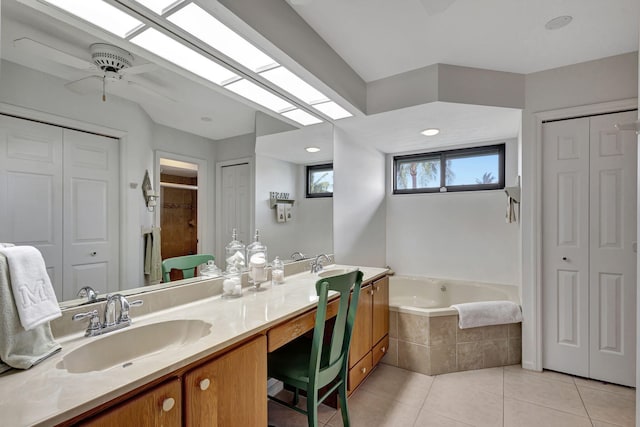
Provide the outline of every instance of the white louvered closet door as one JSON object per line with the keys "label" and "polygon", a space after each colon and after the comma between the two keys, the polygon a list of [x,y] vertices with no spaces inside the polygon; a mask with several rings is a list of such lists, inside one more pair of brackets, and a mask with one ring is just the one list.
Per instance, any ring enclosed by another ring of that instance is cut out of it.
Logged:
{"label": "white louvered closet door", "polygon": [[543,368],[620,384],[635,385],[635,327],[636,263],[632,245],[636,235],[636,139],[633,132],[617,131],[613,125],[634,120],[635,111],[553,122],[543,125],[542,287],[543,297]]}

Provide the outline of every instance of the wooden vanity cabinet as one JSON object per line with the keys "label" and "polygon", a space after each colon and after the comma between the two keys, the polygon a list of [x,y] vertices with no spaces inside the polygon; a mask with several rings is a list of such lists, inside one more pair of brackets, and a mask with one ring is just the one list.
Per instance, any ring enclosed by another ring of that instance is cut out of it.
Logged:
{"label": "wooden vanity cabinet", "polygon": [[216,426],[267,426],[267,401],[266,392],[267,384],[266,337],[262,336],[241,347],[207,363],[195,368],[184,375],[184,398],[185,426],[199,427]]}
{"label": "wooden vanity cabinet", "polygon": [[131,399],[88,420],[78,423],[82,427],[154,427],[158,426],[169,427],[180,427],[182,422],[182,399],[181,382],[179,378],[175,378],[140,394]]}
{"label": "wooden vanity cabinet", "polygon": [[363,285],[360,296],[349,356],[349,374],[348,389],[349,395],[368,376],[372,369],[377,364],[388,349],[389,313],[389,286],[388,275],[372,282]]}

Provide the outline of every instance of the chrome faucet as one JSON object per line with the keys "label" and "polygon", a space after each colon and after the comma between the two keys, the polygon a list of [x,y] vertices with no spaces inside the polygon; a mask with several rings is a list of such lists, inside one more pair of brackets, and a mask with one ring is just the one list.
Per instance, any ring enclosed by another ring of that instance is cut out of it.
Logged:
{"label": "chrome faucet", "polygon": [[81,298],[82,298],[86,297],[88,303],[96,302],[97,300],[98,295],[97,294],[93,288],[89,286],[84,286],[78,291],[77,296]]}
{"label": "chrome faucet", "polygon": [[323,257],[325,259],[327,263],[330,263],[331,261],[328,255],[324,254],[318,254],[315,259],[310,262],[310,269],[311,273],[317,273],[323,270],[323,266],[320,262]]}
{"label": "chrome faucet", "polygon": [[290,257],[293,261],[298,261],[303,260],[307,257],[301,252],[299,251],[295,251]]}
{"label": "chrome faucet", "polygon": [[[107,300],[104,307],[103,322],[101,323],[99,319],[98,311],[94,310],[86,313],[80,313],[76,314],[71,318],[76,321],[89,318],[89,324],[84,336],[94,336],[103,334],[129,326],[132,323],[129,314],[130,307],[139,306],[143,304],[143,300],[138,300],[130,302],[121,294],[107,295]],[[120,310],[118,318],[116,316],[116,302],[118,302]]]}

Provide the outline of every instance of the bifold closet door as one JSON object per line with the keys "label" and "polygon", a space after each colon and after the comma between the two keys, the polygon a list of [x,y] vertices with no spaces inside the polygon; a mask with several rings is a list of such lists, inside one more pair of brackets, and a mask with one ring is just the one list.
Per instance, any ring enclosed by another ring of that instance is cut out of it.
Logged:
{"label": "bifold closet door", "polygon": [[626,385],[635,385],[636,260],[632,245],[636,235],[637,144],[634,132],[618,131],[613,125],[635,120],[635,111],[546,123],[543,127],[542,269],[543,368]]}

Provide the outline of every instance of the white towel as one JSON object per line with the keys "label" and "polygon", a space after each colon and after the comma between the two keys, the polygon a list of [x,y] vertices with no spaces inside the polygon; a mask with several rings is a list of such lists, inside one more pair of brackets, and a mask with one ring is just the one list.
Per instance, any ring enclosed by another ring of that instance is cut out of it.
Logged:
{"label": "white towel", "polygon": [[44,260],[41,254],[36,248],[29,246],[1,247],[0,252],[6,255],[14,298],[22,326],[28,331],[36,327],[61,316],[61,311],[49,277],[47,273]]}
{"label": "white towel", "polygon": [[485,301],[483,302],[478,302],[455,304],[450,307],[457,309],[459,316],[459,325],[460,329],[471,328],[484,326],[523,322],[520,306],[510,301]]}

